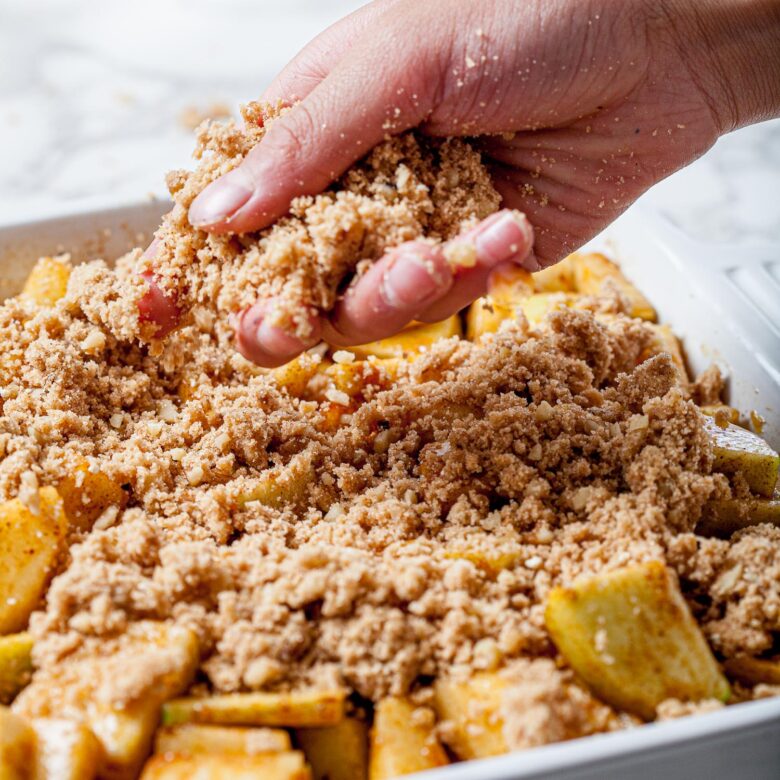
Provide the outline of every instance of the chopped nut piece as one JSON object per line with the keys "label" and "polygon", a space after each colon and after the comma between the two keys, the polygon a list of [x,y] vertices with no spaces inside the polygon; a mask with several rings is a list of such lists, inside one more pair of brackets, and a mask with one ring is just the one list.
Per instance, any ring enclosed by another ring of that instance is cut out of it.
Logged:
{"label": "chopped nut piece", "polygon": [[643,430],[649,427],[649,417],[646,415],[633,415],[630,419],[628,423],[628,430],[631,431]]}
{"label": "chopped nut piece", "polygon": [[344,350],[338,350],[333,353],[333,359],[335,363],[340,364],[349,364],[355,361],[355,357],[354,353]]}
{"label": "chopped nut piece", "polygon": [[196,486],[200,484],[204,481],[206,474],[202,466],[196,464],[187,471],[187,479],[191,485]]}
{"label": "chopped nut piece", "polygon": [[443,253],[446,260],[453,269],[464,268],[471,268],[475,266],[477,262],[477,251],[476,247],[473,243],[467,242],[453,241],[445,247]]}
{"label": "chopped nut piece", "polygon": [[99,354],[104,348],[106,344],[106,335],[96,328],[91,330],[85,339],[81,343],[81,347],[83,351],[89,354]]}
{"label": "chopped nut piece", "polygon": [[325,393],[326,398],[333,403],[343,406],[348,406],[350,402],[350,397],[344,392],[330,387]]}
{"label": "chopped nut piece", "polygon": [[165,399],[159,403],[158,410],[158,414],[161,420],[168,423],[175,423],[178,418],[178,411],[175,405],[172,401]]}
{"label": "chopped nut piece", "polygon": [[551,419],[553,415],[553,408],[546,400],[542,400],[537,407],[535,413],[537,420],[545,422]]}

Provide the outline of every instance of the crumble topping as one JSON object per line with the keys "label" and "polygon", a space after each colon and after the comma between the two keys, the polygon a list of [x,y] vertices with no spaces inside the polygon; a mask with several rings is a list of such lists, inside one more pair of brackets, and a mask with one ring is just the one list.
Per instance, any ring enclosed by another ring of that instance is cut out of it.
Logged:
{"label": "crumble topping", "polygon": [[[462,141],[422,141],[411,133],[381,146],[324,195],[297,201],[290,216],[250,239],[209,236],[185,226],[187,204],[206,182],[233,166],[262,135],[259,108],[246,110],[246,130],[230,125],[200,130],[200,152],[212,151],[196,173],[171,178],[177,205],[161,230],[156,272],[190,309],[186,324],[153,348],[139,340],[134,307],[144,290],[140,250],[121,258],[113,270],[100,260],[73,269],[66,296],[48,309],[14,298],[0,306],[0,501],[28,494],[30,485],[54,485],[85,467],[121,486],[127,502],[104,511],[91,528],[77,527],[41,610],[31,620],[37,676],[55,681],[62,657],[85,658],[119,647],[138,624],[155,619],[195,630],[201,644],[199,691],[275,690],[343,684],[367,699],[423,690],[435,676],[504,668],[523,671],[507,697],[531,702],[505,721],[505,738],[515,747],[615,725],[615,715],[578,686],[567,671],[553,669],[554,649],[544,627],[543,608],[550,589],[576,577],[651,559],[665,561],[679,576],[686,596],[711,645],[724,657],[769,649],[780,626],[780,530],[760,525],[723,542],[693,533],[707,501],[745,493],[738,479],[711,473],[712,451],[696,400],[713,399],[721,380],[709,373],[696,387],[684,387],[668,354],[643,359],[656,337],[649,325],[626,316],[627,303],[617,291],[592,298],[592,311],[563,309],[534,329],[521,315],[478,343],[453,338],[439,342],[387,374],[379,360],[369,364],[356,398],[322,384],[323,350],[313,350],[299,360],[308,380],[291,392],[276,372],[259,369],[235,353],[224,314],[272,292],[314,308],[332,306],[340,277],[392,244],[418,235],[445,238],[498,204],[476,154]],[[129,658],[119,693],[123,702],[143,695],[152,674]],[[333,366],[351,366],[354,354],[338,350]],[[301,328],[300,306],[279,315]],[[270,487],[264,500],[248,500],[262,484]]]}
{"label": "crumble topping", "polygon": [[[706,500],[731,493],[725,476],[710,474],[711,454],[701,417],[664,354],[637,365],[646,325],[618,314],[601,323],[592,313],[566,309],[552,314],[546,327],[531,331],[522,320],[479,344],[453,339],[436,344],[402,371],[393,386],[380,379],[364,388],[362,402],[332,425],[333,400],[297,398],[222,344],[223,322],[214,318],[212,332],[191,324],[171,335],[158,358],[105,332],[105,343],[92,339],[87,353],[82,346],[94,329],[79,303],[81,291],[73,288],[53,309],[32,312],[16,299],[0,307],[0,336],[26,368],[15,376],[16,396],[2,399],[0,498],[13,498],[33,473],[40,484],[54,484],[85,462],[125,488],[129,502],[87,532],[74,531],[69,555],[32,624],[39,675],[56,669],[60,656],[115,641],[137,621],[156,619],[194,628],[202,642],[202,672],[213,689],[224,691],[342,682],[369,699],[406,691],[438,673],[500,667],[513,659],[553,655],[541,613],[549,589],[578,575],[651,558],[666,560],[682,577],[709,640],[726,655],[766,648],[778,626],[778,530],[763,527],[744,532],[733,544],[692,534]],[[302,478],[303,489],[277,504],[239,501],[258,476],[273,471]],[[728,595],[717,589],[718,575],[742,561]]]}

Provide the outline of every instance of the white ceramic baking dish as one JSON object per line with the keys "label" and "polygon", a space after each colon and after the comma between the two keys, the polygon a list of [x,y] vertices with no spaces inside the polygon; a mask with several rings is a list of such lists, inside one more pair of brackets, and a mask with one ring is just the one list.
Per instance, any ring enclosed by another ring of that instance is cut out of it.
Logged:
{"label": "white ceramic baking dish", "polygon": [[[634,208],[588,246],[606,249],[654,303],[662,320],[670,323],[683,340],[690,367],[696,373],[714,361],[728,372],[731,403],[745,412],[754,410],[766,420],[764,434],[776,449],[780,446],[780,246],[707,246],[693,242],[655,214]],[[493,759],[468,762],[416,775],[429,780],[495,780],[555,778],[562,780],[648,780],[655,777],[665,780],[767,780],[780,778],[780,697],[728,707],[716,712],[520,752]],[[0,300],[18,290],[37,256],[67,251],[77,260],[115,257],[134,246],[144,245],[168,204],[153,202],[139,205],[0,228]]]}

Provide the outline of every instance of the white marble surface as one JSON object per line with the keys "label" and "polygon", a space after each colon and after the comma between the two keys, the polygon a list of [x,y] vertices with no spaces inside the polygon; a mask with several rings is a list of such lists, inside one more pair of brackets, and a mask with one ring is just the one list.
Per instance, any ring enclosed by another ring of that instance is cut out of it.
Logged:
{"label": "white marble surface", "polygon": [[[361,4],[352,0],[138,0],[128,3],[94,0],[0,0],[0,224],[133,202],[164,194],[163,171],[186,165],[193,140],[179,117],[186,108],[206,110],[217,101],[232,107],[259,94],[278,69],[309,39],[331,22]],[[642,200],[663,212],[695,238],[715,241],[768,240],[780,243],[780,120],[748,128],[724,138],[706,156],[651,190]]]}

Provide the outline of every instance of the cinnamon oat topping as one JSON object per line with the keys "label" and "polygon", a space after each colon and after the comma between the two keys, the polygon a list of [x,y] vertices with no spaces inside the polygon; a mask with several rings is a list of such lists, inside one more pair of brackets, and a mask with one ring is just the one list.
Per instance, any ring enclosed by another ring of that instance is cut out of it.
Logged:
{"label": "cinnamon oat topping", "polygon": [[[333,431],[323,427],[330,401],[300,401],[220,344],[221,322],[209,333],[192,324],[172,335],[158,359],[107,334],[101,355],[85,354],[82,345],[92,328],[83,310],[78,279],[104,269],[93,264],[81,272],[57,308],[32,312],[13,300],[0,309],[0,330],[10,359],[24,363],[15,398],[4,398],[0,430],[5,455],[0,466],[0,497],[15,497],[30,472],[43,484],[55,482],[87,461],[126,489],[129,504],[109,526],[75,538],[68,560],[49,590],[46,609],[32,619],[38,664],[51,668],[61,654],[122,633],[133,621],[154,618],[194,627],[204,642],[203,671],[215,689],[226,691],[340,679],[368,698],[406,690],[423,676],[483,665],[478,648],[491,639],[500,660],[553,653],[540,612],[549,588],[576,575],[650,558],[666,559],[694,592],[710,597],[707,608],[692,600],[714,645],[728,654],[766,648],[778,626],[777,530],[751,530],[734,543],[699,539],[692,532],[706,500],[730,491],[724,476],[709,474],[711,456],[700,413],[676,385],[670,361],[662,355],[633,368],[641,347],[641,324],[620,316],[604,325],[583,311],[553,313],[549,329],[529,333],[522,322],[480,345],[453,340],[436,345],[390,388],[368,388],[366,400]],[[239,507],[237,497],[251,477],[303,457],[312,476],[299,500],[276,507],[251,502]],[[746,563],[728,595],[717,590],[717,576],[739,559]],[[380,431],[392,432],[388,448],[378,453],[372,444]],[[636,414],[647,415],[648,426],[632,429]],[[258,661],[275,674],[257,676]]]}

